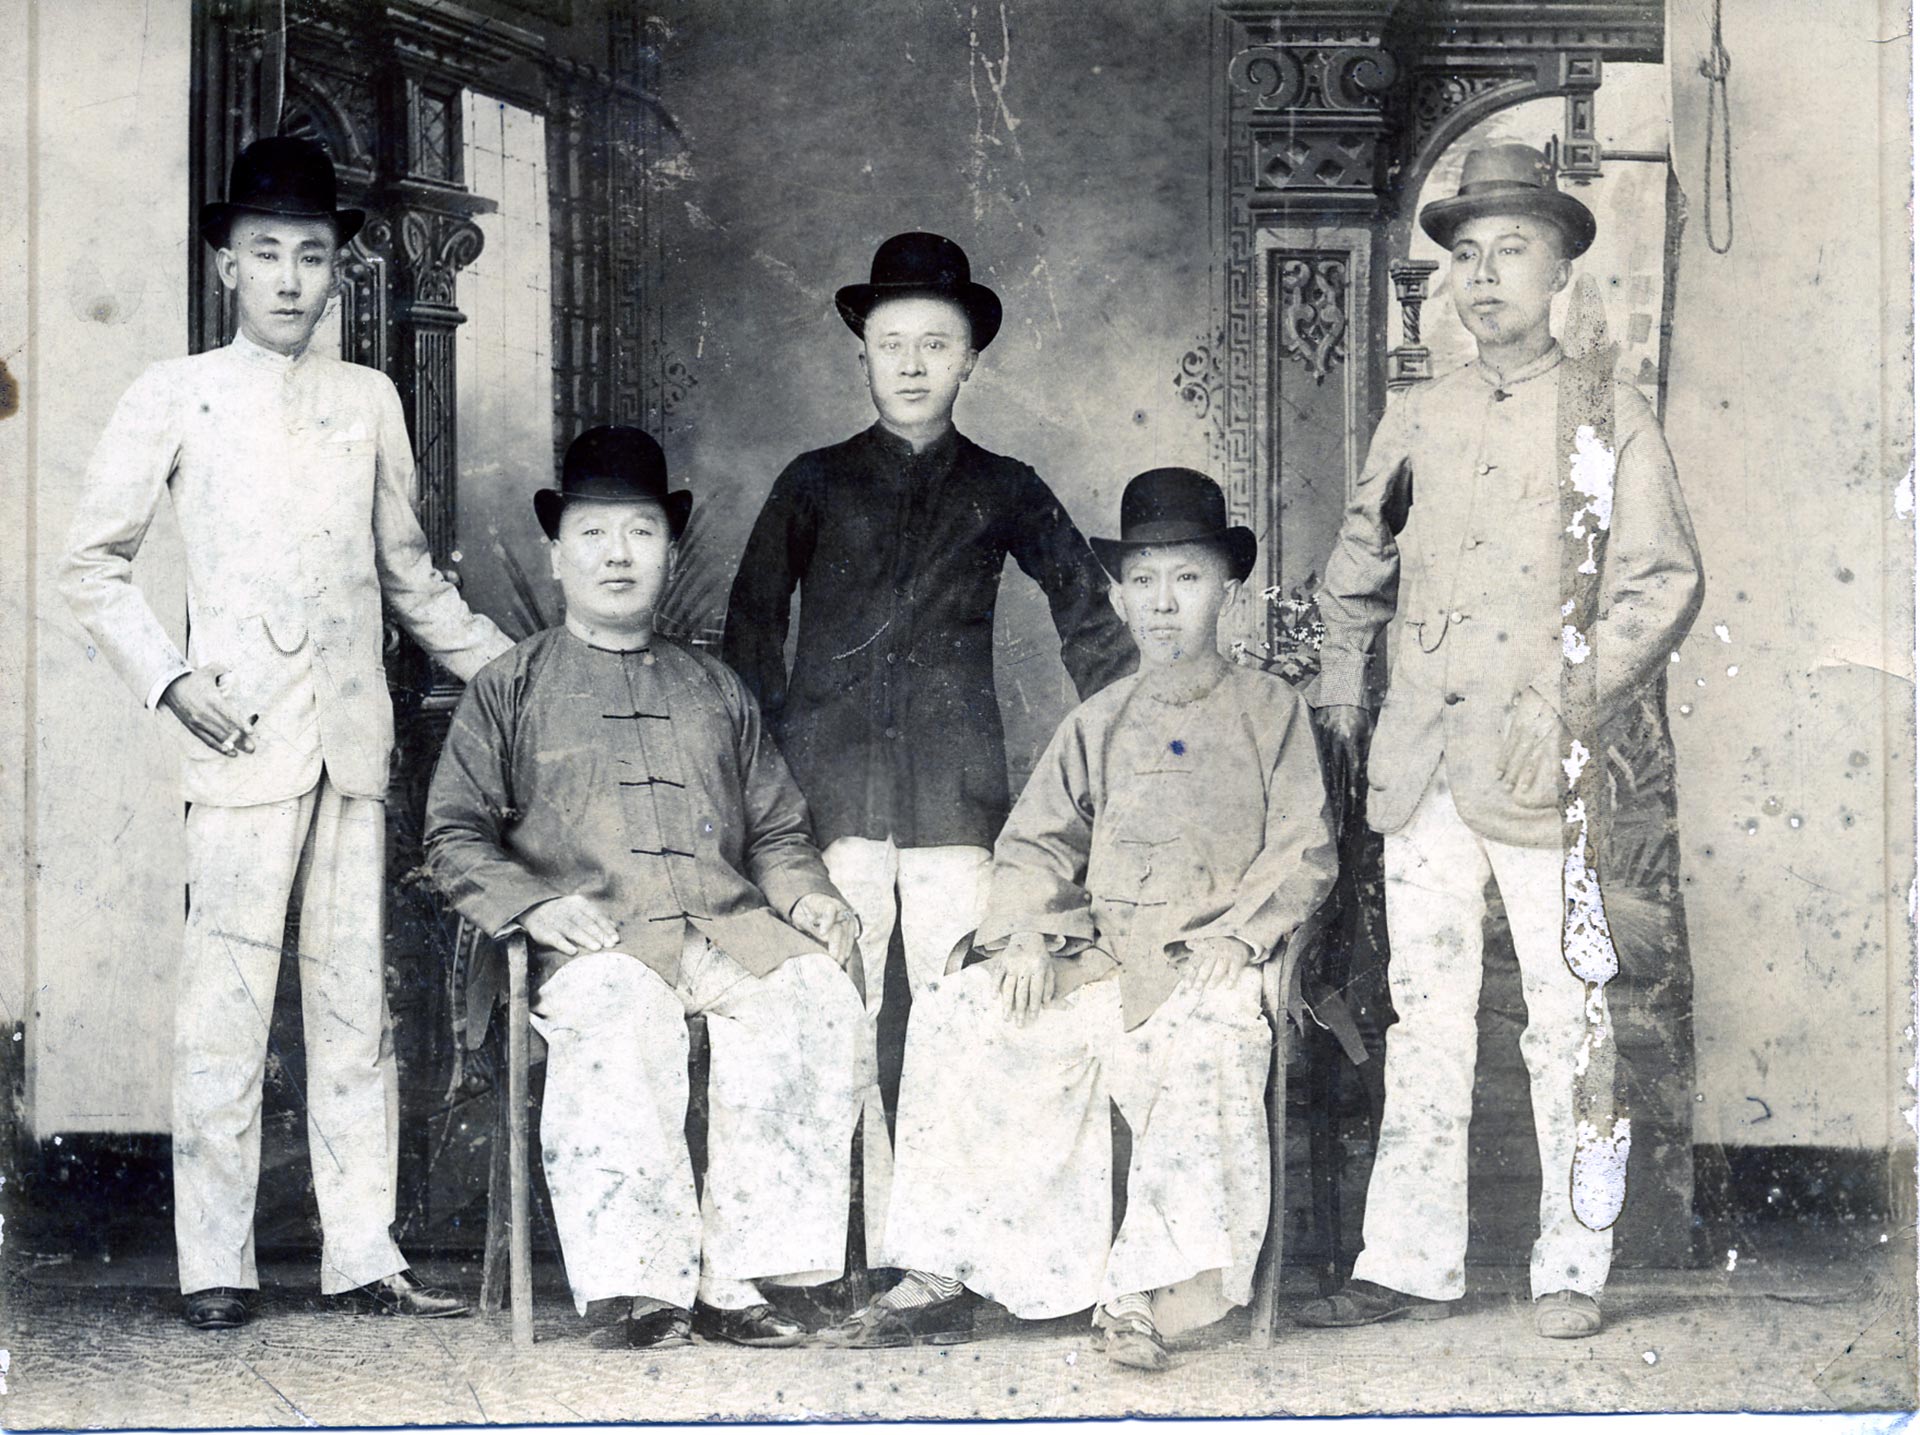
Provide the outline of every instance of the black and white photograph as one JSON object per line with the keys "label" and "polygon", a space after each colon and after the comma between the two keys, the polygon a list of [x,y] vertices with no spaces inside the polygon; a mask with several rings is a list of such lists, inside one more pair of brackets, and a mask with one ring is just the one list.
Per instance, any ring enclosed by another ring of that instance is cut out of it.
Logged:
{"label": "black and white photograph", "polygon": [[1916,1317],[1916,732],[1912,11],[1882,0],[0,0],[0,1425],[12,1430],[1777,1412],[1909,1418],[1920,1402]]}

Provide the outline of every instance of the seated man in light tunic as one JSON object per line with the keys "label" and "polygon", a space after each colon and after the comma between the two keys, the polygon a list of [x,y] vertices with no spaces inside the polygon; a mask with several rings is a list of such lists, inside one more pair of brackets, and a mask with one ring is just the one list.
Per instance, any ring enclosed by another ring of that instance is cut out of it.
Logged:
{"label": "seated man in light tunic", "polygon": [[[943,979],[917,1004],[910,1022],[896,1133],[897,1161],[881,1262],[908,1270],[899,1285],[825,1334],[831,1343],[860,1347],[957,1336],[970,1325],[969,1291],[1030,1320],[1095,1308],[1096,1342],[1116,1363],[1154,1371],[1169,1364],[1164,1338],[1246,1303],[1269,1212],[1269,1157],[1263,1096],[1273,1048],[1257,970],[1331,889],[1336,865],[1316,748],[1303,702],[1282,680],[1228,663],[1217,650],[1218,618],[1254,565],[1254,534],[1228,525],[1220,487],[1193,470],[1159,469],[1135,477],[1122,498],[1122,539],[1092,541],[1141,654],[1140,669],[1079,706],[1058,731],[1000,834],[978,946],[991,958]],[[1112,1099],[1133,1133],[1126,1216],[1116,1237],[1111,1226]]]}
{"label": "seated man in light tunic", "polygon": [[[842,1273],[849,1210],[851,1141],[871,1059],[862,999],[846,972],[858,923],[831,884],[810,835],[807,807],[741,681],[716,659],[653,634],[653,613],[674,567],[692,496],[670,491],[660,446],[638,428],[589,429],[568,448],[561,487],[534,495],[566,604],[566,623],[532,637],[481,670],[462,698],[430,791],[426,842],[431,876],[463,915],[494,936],[523,928],[540,968],[532,1019],[550,1046],[540,1137],[558,1231],[577,1308],[614,1297],[626,1304],[624,1340],[636,1348],[686,1344],[694,1327],[707,1338],[758,1346],[799,1344],[806,1330],[770,1307],[757,1283],[822,1284]],[[705,1013],[711,1049],[705,1196],[697,1197],[686,1137],[689,1013]]]}

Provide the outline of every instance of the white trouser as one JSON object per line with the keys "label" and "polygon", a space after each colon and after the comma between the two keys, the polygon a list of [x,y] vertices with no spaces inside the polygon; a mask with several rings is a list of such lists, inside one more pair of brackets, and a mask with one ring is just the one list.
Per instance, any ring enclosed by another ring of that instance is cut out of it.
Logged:
{"label": "white trouser", "polygon": [[[845,836],[828,845],[823,855],[831,880],[860,918],[859,949],[868,1017],[877,1035],[888,954],[896,920],[900,925],[911,999],[915,1000],[941,976],[955,944],[977,926],[984,905],[991,869],[991,853],[987,848],[957,845],[901,848],[892,842]],[[868,1258],[883,1246],[893,1162],[877,1075],[865,1098],[862,1137],[863,1200]]]}
{"label": "white trouser", "polygon": [[[821,952],[798,955],[759,979],[691,931],[675,986],[628,954],[603,952],[572,959],[540,987],[532,1019],[550,1046],[539,1134],[562,1250],[577,1309],[596,1299],[647,1297],[686,1309],[695,1299],[733,1309],[756,1303],[755,1279],[802,1286],[836,1279],[844,1267],[852,1137],[862,1094],[871,1081],[870,1041],[857,994],[845,973]],[[707,1163],[703,1193],[697,1200],[685,1129],[688,1095],[688,1014],[704,1013],[709,1043]]]}
{"label": "white trouser", "polygon": [[185,825],[191,901],[177,985],[173,1071],[173,1146],[176,1242],[182,1292],[214,1287],[257,1288],[253,1228],[259,1172],[262,1082],[289,899],[301,895],[299,968],[306,1063],[306,1100],[312,1178],[323,1233],[321,1291],[332,1295],[393,1274],[407,1265],[389,1233],[395,1214],[398,1100],[383,973],[384,803],[342,796],[324,774],[318,786],[296,800],[240,807],[192,805]]}
{"label": "white trouser", "polygon": [[[1247,1301],[1268,1215],[1269,1165],[1264,1096],[1272,1049],[1272,1032],[1261,1012],[1259,973],[1249,969],[1231,987],[1178,990],[1133,1032],[1122,1029],[1119,982],[1111,978],[1088,984],[1051,1003],[1025,1028],[1002,1016],[993,968],[975,965],[929,988],[912,1014],[897,1120],[897,1166],[881,1263],[953,1277],[1025,1319],[1052,1318],[1133,1292],[1154,1292],[1156,1316],[1168,1333],[1215,1319]],[[1117,1237],[1112,1232],[1110,1097],[1133,1132],[1126,1213]]]}
{"label": "white trouser", "polygon": [[1427,1299],[1455,1299],[1462,1296],[1468,1232],[1468,1135],[1476,1059],[1486,881],[1490,873],[1498,884],[1517,956],[1528,1013],[1520,1048],[1528,1070],[1542,1177],[1538,1233],[1529,1268],[1534,1296],[1566,1289],[1598,1296],[1605,1284],[1611,1259],[1612,1231],[1592,1232],[1577,1220],[1571,1204],[1570,1173],[1575,1137],[1573,1090],[1575,1058],[1585,1033],[1584,988],[1562,960],[1562,856],[1559,850],[1506,845],[1476,835],[1459,816],[1442,772],[1437,773],[1404,828],[1385,837],[1385,899],[1390,947],[1389,986],[1398,1019],[1386,1036],[1384,1119],[1366,1202],[1363,1245],[1353,1276]]}

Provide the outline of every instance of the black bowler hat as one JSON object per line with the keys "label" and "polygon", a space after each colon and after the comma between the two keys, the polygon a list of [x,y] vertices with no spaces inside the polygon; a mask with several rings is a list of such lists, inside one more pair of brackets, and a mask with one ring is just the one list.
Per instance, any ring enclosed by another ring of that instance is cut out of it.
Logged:
{"label": "black bowler hat", "polygon": [[1557,188],[1553,168],[1542,152],[1522,143],[1505,143],[1472,149],[1464,160],[1458,194],[1423,206],[1418,217],[1423,230],[1443,248],[1451,249],[1456,230],[1467,221],[1489,215],[1530,215],[1555,224],[1566,236],[1569,259],[1580,256],[1592,243],[1596,234],[1596,218],[1583,202]]}
{"label": "black bowler hat", "polygon": [[1118,582],[1125,554],[1144,547],[1202,541],[1220,546],[1228,556],[1235,580],[1244,580],[1253,570],[1257,549],[1256,537],[1249,528],[1228,524],[1224,495],[1218,484],[1202,472],[1170,466],[1142,472],[1129,482],[1121,499],[1121,536],[1117,539],[1089,538],[1089,542],[1106,572]]}
{"label": "black bowler hat", "polygon": [[337,245],[346,245],[360,229],[366,216],[362,209],[338,209],[335,169],[326,151],[319,144],[303,138],[275,136],[259,139],[245,148],[233,164],[226,202],[208,203],[201,208],[202,237],[216,249],[225,247],[233,221],[246,212],[297,218],[329,218],[335,224]]}
{"label": "black bowler hat", "polygon": [[863,335],[866,317],[875,305],[889,299],[922,296],[943,298],[958,304],[968,316],[974,350],[984,350],[996,335],[1002,322],[1002,304],[994,291],[971,280],[969,260],[959,245],[940,235],[923,232],[909,232],[890,237],[875,251],[868,283],[841,287],[834,299],[841,316],[856,335]]}
{"label": "black bowler hat", "polygon": [[635,426],[600,426],[583,431],[566,449],[560,487],[537,490],[534,496],[535,512],[549,539],[557,537],[560,514],[571,500],[653,501],[665,511],[674,540],[680,539],[692,507],[692,494],[685,490],[669,492],[667,467],[662,448],[652,436]]}

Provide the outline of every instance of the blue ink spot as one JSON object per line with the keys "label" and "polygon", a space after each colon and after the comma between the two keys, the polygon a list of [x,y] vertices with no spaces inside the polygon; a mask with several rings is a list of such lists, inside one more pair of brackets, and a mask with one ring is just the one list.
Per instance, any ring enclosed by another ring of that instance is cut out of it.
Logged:
{"label": "blue ink spot", "polygon": [[1170,742],[1170,750],[1177,756],[1184,755],[1186,748],[1182,740],[1176,739]]}

